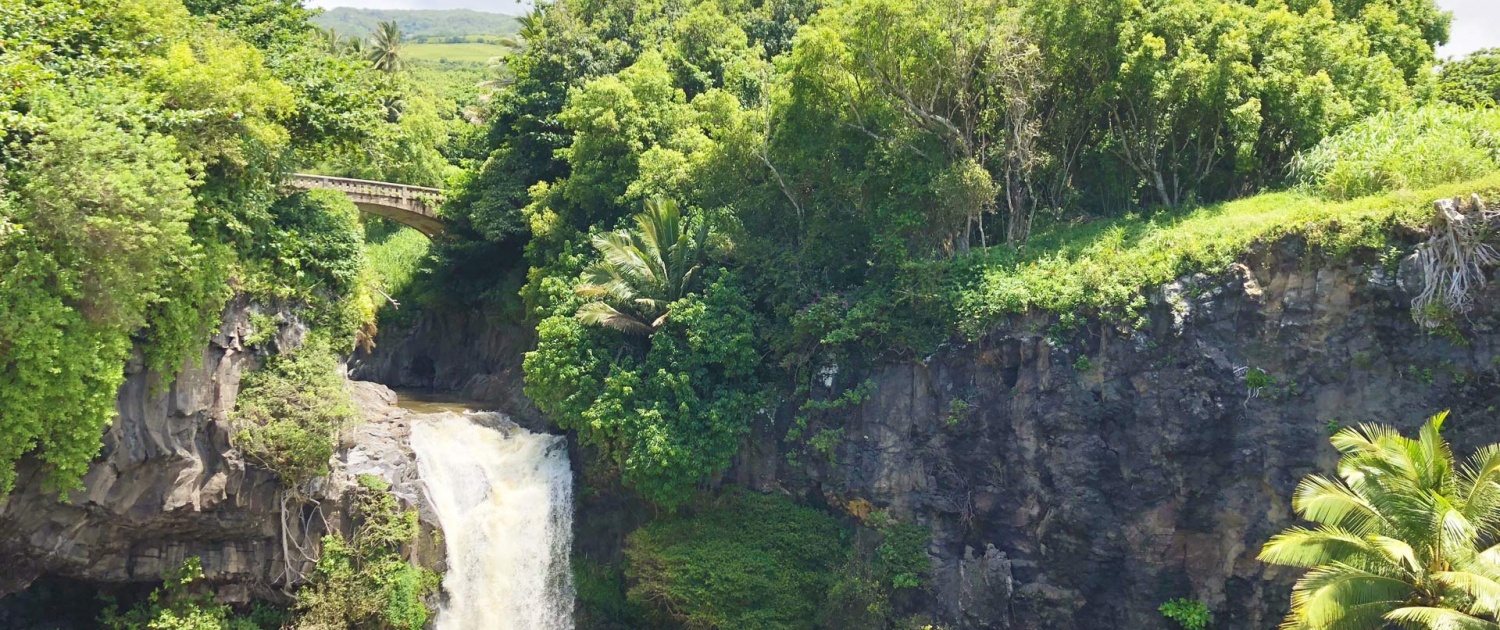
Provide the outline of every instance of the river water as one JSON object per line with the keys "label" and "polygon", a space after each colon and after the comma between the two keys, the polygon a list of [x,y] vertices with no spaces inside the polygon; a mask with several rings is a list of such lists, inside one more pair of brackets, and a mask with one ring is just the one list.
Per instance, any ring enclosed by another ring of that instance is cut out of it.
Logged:
{"label": "river water", "polygon": [[412,419],[412,446],[417,456],[419,472],[442,527],[449,566],[442,582],[446,597],[434,620],[437,630],[572,630],[574,590],[569,563],[572,533],[572,478],[565,441],[561,436],[532,433],[511,424],[501,413],[469,411],[464,403],[400,393],[401,406],[417,412]]}

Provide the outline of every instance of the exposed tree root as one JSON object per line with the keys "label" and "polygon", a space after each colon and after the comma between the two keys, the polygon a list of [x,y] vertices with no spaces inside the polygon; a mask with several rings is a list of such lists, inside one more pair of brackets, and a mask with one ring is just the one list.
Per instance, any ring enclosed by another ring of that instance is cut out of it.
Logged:
{"label": "exposed tree root", "polygon": [[1489,233],[1489,221],[1499,213],[1489,210],[1476,193],[1466,202],[1460,199],[1445,199],[1436,201],[1431,235],[1428,241],[1418,246],[1415,259],[1422,273],[1423,289],[1412,301],[1413,318],[1425,328],[1439,328],[1449,316],[1466,314],[1473,306],[1472,292],[1486,284],[1485,268],[1500,263],[1500,253],[1484,241]]}
{"label": "exposed tree root", "polygon": [[283,557],[283,570],[272,582],[280,581],[284,592],[290,592],[292,587],[305,581],[307,576],[299,568],[304,562],[317,562],[317,549],[309,534],[314,516],[322,519],[325,531],[329,528],[326,518],[322,513],[321,504],[314,502],[314,512],[306,518],[298,518],[292,523],[288,522],[288,504],[294,504],[297,512],[301,512],[301,506],[309,501],[299,490],[289,489],[281,494],[279,516]]}

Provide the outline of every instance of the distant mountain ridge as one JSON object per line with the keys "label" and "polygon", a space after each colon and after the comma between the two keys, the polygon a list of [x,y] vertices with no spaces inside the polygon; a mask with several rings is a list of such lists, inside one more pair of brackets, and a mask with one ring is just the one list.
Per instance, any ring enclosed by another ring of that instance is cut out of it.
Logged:
{"label": "distant mountain ridge", "polygon": [[426,37],[445,37],[479,35],[509,35],[519,31],[519,24],[513,16],[462,9],[444,10],[396,10],[362,9],[342,7],[328,10],[312,18],[313,22],[322,28],[331,28],[340,35],[364,37],[372,33],[381,21],[396,21],[407,38]]}

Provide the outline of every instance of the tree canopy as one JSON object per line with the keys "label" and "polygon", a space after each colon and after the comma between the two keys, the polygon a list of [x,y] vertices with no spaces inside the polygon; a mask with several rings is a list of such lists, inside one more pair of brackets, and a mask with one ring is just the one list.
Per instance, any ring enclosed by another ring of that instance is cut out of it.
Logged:
{"label": "tree canopy", "polygon": [[328,50],[307,20],[311,13],[296,1],[138,0],[25,0],[0,6],[0,344],[0,494],[12,489],[15,461],[35,453],[59,491],[76,486],[99,448],[103,428],[113,415],[115,394],[133,357],[168,380],[202,350],[232,291],[304,305],[309,322],[346,350],[363,334],[374,308],[364,284],[357,222],[350,207],[287,196],[278,185],[293,170],[378,156],[387,130],[407,128],[383,103],[397,101],[406,87],[345,52]]}

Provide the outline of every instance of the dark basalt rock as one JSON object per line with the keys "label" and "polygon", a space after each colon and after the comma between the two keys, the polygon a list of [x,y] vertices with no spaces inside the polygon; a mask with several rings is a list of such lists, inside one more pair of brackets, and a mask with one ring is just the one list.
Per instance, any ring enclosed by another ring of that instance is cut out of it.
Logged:
{"label": "dark basalt rock", "polygon": [[[391,407],[396,397],[383,385],[351,384],[366,421],[346,431],[332,473],[301,492],[305,501],[287,501],[279,478],[246,462],[231,444],[228,418],[243,374],[262,359],[243,344],[251,329],[249,313],[265,310],[240,298],[228,305],[220,330],[197,361],[189,361],[172,384],[163,388],[161,376],[131,364],[117,400],[118,415],[103,439],[103,450],[78,489],[63,499],[43,487],[44,475],[36,461],[22,461],[17,490],[0,502],[0,566],[0,596],[18,593],[45,575],[44,583],[90,583],[106,590],[123,585],[158,583],[165,571],[196,555],[221,600],[240,603],[252,598],[287,601],[286,589],[311,570],[319,541],[326,532],[353,528],[344,516],[358,474],[374,474],[385,478],[405,504],[425,508],[408,440],[407,411]],[[282,311],[277,336],[265,345],[272,350],[298,348],[305,330],[292,311]],[[441,549],[413,549],[416,558],[431,567],[442,564]],[[283,520],[292,531],[291,543],[282,541]],[[293,571],[287,572],[288,550]]]}
{"label": "dark basalt rock", "polygon": [[[1294,523],[1289,499],[1296,484],[1310,472],[1332,473],[1337,454],[1328,443],[1330,423],[1384,422],[1410,431],[1438,410],[1453,409],[1446,433],[1461,453],[1500,440],[1496,288],[1485,289],[1460,341],[1422,331],[1409,311],[1411,273],[1393,274],[1373,259],[1316,262],[1297,241],[1285,241],[1216,276],[1188,276],[1155,291],[1148,324],[1141,329],[1096,323],[1060,333],[1049,318],[1020,318],[976,343],[948,348],[920,363],[887,366],[835,385],[849,388],[868,376],[876,385],[871,399],[847,414],[835,466],[806,460],[803,467],[789,467],[770,445],[748,450],[739,479],[755,487],[817,494],[831,506],[868,503],[933,530],[931,587],[913,608],[955,628],[1167,628],[1156,607],[1171,597],[1199,598],[1214,611],[1216,629],[1255,629],[1275,626],[1285,612],[1295,572],[1263,565],[1254,558],[1268,537]],[[1277,383],[1253,392],[1245,380],[1251,368],[1265,372]],[[969,404],[957,421],[949,416],[955,399]]]}
{"label": "dark basalt rock", "polygon": [[399,389],[425,390],[449,393],[459,398],[489,405],[502,410],[523,427],[537,431],[546,430],[546,420],[523,393],[522,358],[535,344],[535,333],[529,327],[500,321],[479,312],[428,312],[418,314],[410,325],[401,329],[383,331],[374,349],[357,351],[350,361],[351,378],[380,383]]}

